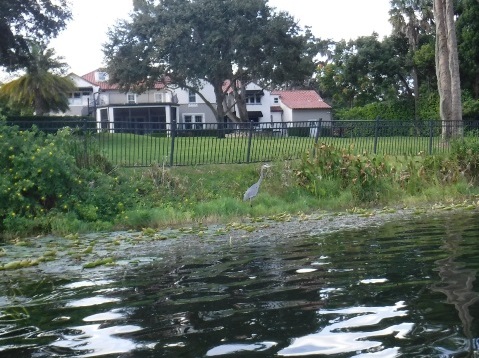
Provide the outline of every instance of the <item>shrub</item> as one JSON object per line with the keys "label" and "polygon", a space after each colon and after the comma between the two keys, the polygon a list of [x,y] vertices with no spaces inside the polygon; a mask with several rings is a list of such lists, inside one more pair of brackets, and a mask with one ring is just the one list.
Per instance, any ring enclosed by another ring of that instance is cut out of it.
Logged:
{"label": "shrub", "polygon": [[316,196],[322,198],[338,196],[343,190],[350,190],[355,200],[359,203],[380,201],[382,193],[390,189],[392,178],[393,168],[389,166],[383,158],[379,156],[356,155],[352,154],[352,150],[337,150],[333,147],[325,144],[315,145],[314,155],[306,155],[301,162],[300,168],[297,173],[301,184]]}
{"label": "shrub", "polygon": [[78,191],[84,184],[80,178],[79,171],[75,163],[75,159],[68,151],[68,146],[65,145],[68,135],[67,131],[59,132],[58,136],[46,135],[34,128],[30,131],[19,131],[17,127],[8,126],[4,123],[0,123],[0,165],[2,172],[0,179],[0,218],[20,216],[30,218],[42,215],[54,208],[68,206],[71,195]]}
{"label": "shrub", "polygon": [[477,130],[468,133],[468,134],[464,139],[453,141],[451,145],[451,157],[456,161],[462,173],[473,179],[477,179],[479,172],[479,139]]}
{"label": "shrub", "polygon": [[141,202],[141,189],[146,192],[152,188],[145,183],[113,175],[112,166],[99,152],[90,148],[88,153],[79,150],[78,140],[84,140],[84,135],[80,139],[67,128],[58,131],[56,135],[43,133],[33,126],[31,130],[23,131],[15,126],[10,126],[0,119],[0,232],[50,232],[53,227],[59,227],[54,221],[61,221],[67,216],[71,219],[72,225],[79,226],[77,221],[99,223],[94,226],[104,227],[104,221],[112,222],[129,208]]}

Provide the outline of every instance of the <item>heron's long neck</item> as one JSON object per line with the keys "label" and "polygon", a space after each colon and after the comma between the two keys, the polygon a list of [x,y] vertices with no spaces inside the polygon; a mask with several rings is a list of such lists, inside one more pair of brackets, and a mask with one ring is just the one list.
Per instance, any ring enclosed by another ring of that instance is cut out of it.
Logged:
{"label": "heron's long neck", "polygon": [[260,177],[258,181],[260,183],[262,181],[263,177],[263,170],[264,170],[262,166],[260,173]]}

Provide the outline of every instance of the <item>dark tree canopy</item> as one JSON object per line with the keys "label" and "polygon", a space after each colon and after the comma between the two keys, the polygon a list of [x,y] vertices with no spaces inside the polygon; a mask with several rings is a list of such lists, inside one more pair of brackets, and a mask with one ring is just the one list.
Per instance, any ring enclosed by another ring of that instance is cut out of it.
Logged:
{"label": "dark tree canopy", "polygon": [[343,40],[331,45],[331,55],[328,63],[318,69],[318,80],[322,97],[333,102],[333,106],[347,108],[364,105],[372,102],[396,99],[402,96],[412,96],[409,78],[409,68],[407,64],[407,40],[401,36],[393,36],[387,37],[380,41],[377,34],[365,36],[347,42]]}
{"label": "dark tree canopy", "polygon": [[122,22],[109,32],[109,41],[104,48],[110,79],[124,89],[142,91],[167,77],[176,85],[196,91],[201,96],[200,90],[203,82],[209,83],[214,87],[216,98],[216,107],[210,102],[210,106],[219,119],[225,116],[224,99],[224,82],[234,85],[253,81],[274,86],[295,83],[302,83],[306,77],[311,76],[314,70],[313,58],[317,53],[317,43],[309,30],[303,31],[291,16],[283,12],[277,13],[267,4],[267,0],[165,0],[161,1],[147,0],[134,0],[134,11],[131,20]]}
{"label": "dark tree canopy", "polygon": [[0,0],[0,66],[4,67],[8,70],[15,70],[23,67],[28,63],[30,54],[28,46],[28,41],[47,42],[51,37],[55,37],[66,25],[66,21],[72,17],[66,0]]}
{"label": "dark tree canopy", "polygon": [[473,0],[460,0],[458,4],[457,36],[459,45],[459,53],[461,69],[461,84],[463,88],[470,91],[475,99],[479,99],[479,3]]}

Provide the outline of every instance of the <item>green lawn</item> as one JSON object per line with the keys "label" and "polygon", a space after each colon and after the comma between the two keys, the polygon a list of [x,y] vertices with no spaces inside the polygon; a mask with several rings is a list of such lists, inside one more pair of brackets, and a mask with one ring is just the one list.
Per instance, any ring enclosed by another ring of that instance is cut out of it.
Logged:
{"label": "green lawn", "polygon": [[[103,133],[88,137],[90,142],[87,146],[93,144],[98,145],[100,149],[115,165],[130,166],[148,166],[154,163],[170,165],[170,160],[175,165],[238,163],[256,162],[298,158],[303,153],[313,148],[315,139],[311,137],[277,137],[255,136],[250,140],[246,137],[228,137],[224,138],[208,137],[176,137],[173,145],[171,137],[157,137],[149,135],[138,135],[126,133]],[[393,136],[378,138],[376,145],[376,154],[393,155],[415,155],[420,152],[429,153],[430,148],[434,154],[448,150],[441,143],[440,137],[433,137],[432,141],[427,137],[420,137]],[[351,148],[356,153],[373,153],[375,146],[374,138],[370,137],[345,138],[333,137],[320,137],[318,143],[324,143],[339,148]]]}

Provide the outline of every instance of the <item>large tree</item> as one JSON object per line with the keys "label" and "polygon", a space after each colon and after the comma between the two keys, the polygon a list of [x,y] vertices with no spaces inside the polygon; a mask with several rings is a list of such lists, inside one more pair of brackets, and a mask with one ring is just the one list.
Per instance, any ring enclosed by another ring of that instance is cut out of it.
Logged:
{"label": "large tree", "polygon": [[66,21],[72,17],[66,0],[0,0],[0,67],[4,67],[8,70],[14,70],[24,67],[30,60],[29,58],[30,54],[28,42],[32,40],[39,41],[43,41],[51,37],[55,37],[66,25]]}
{"label": "large tree", "polygon": [[474,0],[460,0],[458,3],[457,14],[458,12],[457,29],[457,36],[459,52],[461,77],[461,85],[464,90],[468,90],[472,94],[474,99],[479,99],[479,12],[479,3]]}
{"label": "large tree", "polygon": [[415,102],[415,116],[418,120],[418,114],[420,86],[417,63],[413,60],[421,45],[421,40],[426,36],[430,34],[433,26],[432,0],[390,0],[391,8],[389,12],[390,16],[390,22],[393,27],[393,34],[405,36],[408,41],[409,47],[409,52],[408,56],[410,63],[410,72],[411,76],[413,93]]}
{"label": "large tree", "polygon": [[347,42],[343,40],[338,42],[332,46],[332,54],[329,62],[318,69],[318,79],[320,91],[324,98],[331,99],[335,108],[349,108],[379,101],[392,100],[402,96],[412,96],[406,61],[406,55],[408,50],[405,38],[401,36],[393,36],[387,37],[380,41],[377,34],[365,36]]}
{"label": "large tree", "polygon": [[69,109],[68,95],[75,90],[75,84],[67,77],[63,76],[66,65],[61,58],[55,57],[54,50],[45,48],[44,45],[30,42],[28,54],[29,62],[24,65],[25,74],[18,78],[8,83],[4,84],[0,87],[0,97],[4,98],[11,108],[31,109],[37,115],[42,115],[49,112],[65,111]]}
{"label": "large tree", "polygon": [[[232,115],[231,107],[225,106],[227,93],[233,91],[237,100],[241,102],[245,84],[252,81],[273,85],[299,82],[312,75],[314,68],[313,58],[317,53],[316,41],[309,31],[303,31],[291,16],[283,12],[277,12],[267,5],[267,0],[167,0],[160,1],[147,0],[135,0],[133,13],[130,21],[123,21],[110,31],[109,40],[104,49],[110,80],[125,90],[135,90],[140,92],[152,86],[156,82],[166,80],[181,87],[194,91],[203,98],[217,116],[218,121],[222,122],[226,114]],[[201,95],[201,87],[206,82],[213,86],[216,98],[215,103],[210,103]],[[236,119],[246,121],[245,113],[240,113],[241,117]]]}
{"label": "large tree", "polygon": [[434,0],[434,17],[436,25],[436,68],[440,101],[440,116],[443,123],[443,138],[447,140],[462,134],[461,124],[462,120],[462,110],[459,65],[454,15],[453,0]]}

